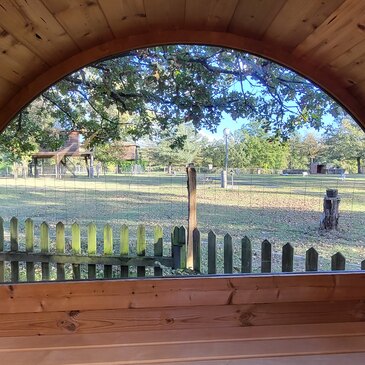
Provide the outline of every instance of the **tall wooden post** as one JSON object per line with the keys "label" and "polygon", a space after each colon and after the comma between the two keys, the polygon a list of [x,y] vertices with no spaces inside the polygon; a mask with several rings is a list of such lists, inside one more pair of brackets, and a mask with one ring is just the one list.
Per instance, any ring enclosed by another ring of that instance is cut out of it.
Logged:
{"label": "tall wooden post", "polygon": [[192,164],[188,164],[190,165],[186,168],[187,176],[188,202],[188,223],[187,246],[187,268],[193,269],[193,232],[197,227],[197,212],[196,189],[196,171]]}
{"label": "tall wooden post", "polygon": [[338,229],[339,211],[340,198],[338,195],[338,189],[326,189],[326,195],[324,198],[323,208],[324,210],[321,216],[320,227],[322,229],[329,230]]}

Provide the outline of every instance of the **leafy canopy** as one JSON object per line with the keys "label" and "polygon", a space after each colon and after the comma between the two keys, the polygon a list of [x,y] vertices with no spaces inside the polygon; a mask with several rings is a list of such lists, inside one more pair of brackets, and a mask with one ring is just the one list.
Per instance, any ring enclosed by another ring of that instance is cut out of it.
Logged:
{"label": "leafy canopy", "polygon": [[[7,137],[13,138],[27,130],[31,131],[35,144],[40,144],[44,139],[44,131],[51,128],[63,130],[78,130],[82,132],[90,147],[130,137],[134,141],[143,136],[158,136],[175,135],[178,126],[184,123],[191,123],[197,131],[204,128],[214,132],[226,113],[234,120],[245,118],[259,120],[263,128],[273,136],[286,139],[292,132],[304,124],[319,128],[322,124],[322,119],[325,114],[330,113],[335,116],[339,113],[338,105],[323,92],[307,80],[290,70],[268,60],[234,50],[205,46],[171,45],[130,51],[116,58],[104,60],[84,68],[68,76],[47,90],[29,107],[20,114],[14,122],[20,128],[12,129]],[[181,146],[185,140],[183,135],[174,139],[174,145]],[[20,147],[20,152],[29,151],[30,147],[24,139],[25,144]],[[52,145],[51,133],[48,142]],[[28,124],[39,124],[32,127]]]}

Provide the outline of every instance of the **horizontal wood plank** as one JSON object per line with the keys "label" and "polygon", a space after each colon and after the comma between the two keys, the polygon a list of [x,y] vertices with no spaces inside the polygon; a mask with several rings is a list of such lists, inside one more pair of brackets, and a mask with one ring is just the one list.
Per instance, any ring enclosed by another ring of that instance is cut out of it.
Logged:
{"label": "horizontal wood plank", "polygon": [[90,311],[76,310],[57,312],[0,314],[0,337],[17,336],[30,336],[51,335],[68,333],[72,334],[77,333],[79,334],[161,330],[183,330],[225,328],[238,328],[256,326],[267,326],[349,322],[365,321],[365,304],[361,301],[341,301],[339,302],[323,302],[301,303],[275,303],[244,305],[202,306],[135,309],[106,309]]}
{"label": "horizontal wood plank", "polygon": [[234,304],[271,303],[287,303],[319,301],[365,300],[365,273],[332,274],[288,275],[238,276],[143,279],[131,279],[111,281],[79,282],[38,283],[28,284],[0,285],[0,313],[40,312],[49,311],[86,310],[128,308],[149,308],[179,306],[217,305]]}
{"label": "horizontal wood plank", "polygon": [[174,361],[178,362],[183,361],[221,360],[222,362],[226,360],[274,357],[281,357],[301,355],[335,354],[364,352],[365,336],[341,336],[337,337],[289,338],[282,339],[278,338],[251,340],[247,340],[243,338],[230,339],[229,341],[203,341],[191,344],[188,339],[182,343],[171,342],[161,344],[157,343],[129,344],[124,346],[122,338],[119,344],[108,346],[108,345],[83,348],[74,347],[66,349],[41,348],[18,351],[1,351],[2,361],[14,365],[33,364],[51,364],[55,365],[72,364],[146,364],[150,363],[161,364]]}
{"label": "horizontal wood plank", "polygon": [[171,267],[173,263],[172,258],[168,257],[157,257],[152,256],[146,257],[133,257],[111,256],[100,256],[90,255],[86,256],[80,255],[56,254],[45,252],[41,253],[21,252],[0,252],[0,261],[25,262],[33,262],[56,263],[67,264],[65,263],[76,264],[97,264],[114,265],[145,266],[159,266],[160,264]]}

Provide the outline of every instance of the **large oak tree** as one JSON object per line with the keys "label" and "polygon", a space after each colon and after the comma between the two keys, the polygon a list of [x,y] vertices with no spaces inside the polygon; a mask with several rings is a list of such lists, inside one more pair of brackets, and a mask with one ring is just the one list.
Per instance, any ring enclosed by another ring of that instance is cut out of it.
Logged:
{"label": "large oak tree", "polygon": [[[116,58],[103,60],[71,74],[41,94],[35,102],[17,116],[2,138],[3,149],[9,147],[9,141],[18,140],[20,154],[30,150],[37,144],[57,145],[57,133],[49,133],[50,130],[80,130],[91,147],[130,136],[134,140],[147,135],[174,135],[178,125],[191,122],[196,130],[204,128],[214,132],[226,113],[233,119],[248,118],[259,120],[263,128],[273,136],[286,139],[294,130],[305,124],[319,128],[326,113],[337,115],[339,111],[338,105],[316,86],[294,72],[273,62],[248,54],[229,49],[203,46],[171,45],[130,51]],[[178,135],[174,142],[178,146],[184,144],[184,138]],[[34,143],[30,145],[24,136],[31,134]],[[48,132],[49,138],[44,138]]]}

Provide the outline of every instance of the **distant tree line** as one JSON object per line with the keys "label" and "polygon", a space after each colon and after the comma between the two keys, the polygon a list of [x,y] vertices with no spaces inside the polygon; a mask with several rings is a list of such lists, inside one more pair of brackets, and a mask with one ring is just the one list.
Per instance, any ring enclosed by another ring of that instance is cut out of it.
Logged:
{"label": "distant tree line", "polygon": [[[362,167],[365,157],[365,134],[355,122],[350,119],[343,119],[327,128],[322,135],[311,132],[303,133],[295,132],[285,141],[275,138],[261,127],[259,122],[252,122],[235,131],[229,139],[229,168],[291,169],[309,169],[310,163],[315,162],[326,164],[336,167],[341,167],[352,173],[362,173]],[[177,131],[177,137],[183,138],[185,142],[182,147],[178,147],[173,144],[173,138],[164,138],[141,146],[141,157],[146,165],[161,166],[171,164],[175,166],[184,166],[189,163],[206,167],[210,164],[217,168],[223,168],[225,156],[225,144],[223,138],[218,140],[210,140],[195,131],[191,125],[181,125]]]}

